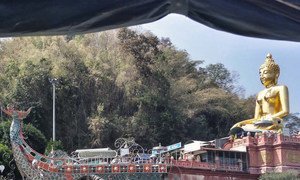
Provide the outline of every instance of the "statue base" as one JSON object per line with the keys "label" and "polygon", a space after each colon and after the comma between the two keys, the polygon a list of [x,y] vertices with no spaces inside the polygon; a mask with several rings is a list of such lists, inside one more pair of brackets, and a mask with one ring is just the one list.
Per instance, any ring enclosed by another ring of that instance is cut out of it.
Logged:
{"label": "statue base", "polygon": [[235,139],[232,144],[231,150],[245,149],[247,152],[249,163],[249,170],[248,168],[250,174],[261,174],[271,172],[284,172],[288,170],[296,170],[300,175],[300,135],[290,136],[286,136],[282,134],[272,133],[268,133],[264,132],[261,134],[256,134],[254,137],[249,134],[241,139]]}

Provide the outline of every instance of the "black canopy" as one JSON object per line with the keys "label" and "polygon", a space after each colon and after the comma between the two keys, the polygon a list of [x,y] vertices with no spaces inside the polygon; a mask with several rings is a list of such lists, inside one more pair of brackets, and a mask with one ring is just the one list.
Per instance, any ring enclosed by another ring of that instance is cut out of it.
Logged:
{"label": "black canopy", "polygon": [[192,19],[209,27],[237,34],[248,36],[272,39],[295,41],[300,42],[300,0],[2,0],[0,3],[0,37],[22,36],[29,35],[52,35],[73,34],[99,31],[121,27],[140,24],[155,21],[171,13],[177,13],[182,14]]}

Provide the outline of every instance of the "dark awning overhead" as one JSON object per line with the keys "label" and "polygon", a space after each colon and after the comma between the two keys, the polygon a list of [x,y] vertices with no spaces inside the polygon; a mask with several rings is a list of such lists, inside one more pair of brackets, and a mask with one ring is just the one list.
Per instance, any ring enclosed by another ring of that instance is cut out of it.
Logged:
{"label": "dark awning overhead", "polygon": [[99,31],[121,27],[140,24],[155,21],[171,13],[177,13],[182,14],[198,22],[213,28],[237,34],[254,37],[295,41],[300,42],[300,1],[296,0],[2,0],[0,3],[0,37],[20,36],[29,35],[50,35],[73,34]]}

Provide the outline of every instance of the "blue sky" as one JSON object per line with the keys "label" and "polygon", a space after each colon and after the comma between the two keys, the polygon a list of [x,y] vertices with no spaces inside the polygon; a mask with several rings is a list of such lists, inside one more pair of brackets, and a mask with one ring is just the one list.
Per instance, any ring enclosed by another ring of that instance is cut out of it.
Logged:
{"label": "blue sky", "polygon": [[276,62],[281,67],[281,72],[278,83],[282,85],[287,85],[289,89],[290,103],[290,109],[292,113],[300,112],[300,43],[284,41],[260,39],[240,36],[212,29],[194,21],[184,16],[180,15],[171,14],[162,19],[155,22],[142,25],[137,27],[145,30],[149,30],[159,37],[169,37],[175,46],[179,49],[185,49],[190,55],[191,59],[196,60],[204,60],[206,64],[222,62],[228,70],[238,72],[239,76],[238,84],[244,88],[246,97],[257,93],[264,88],[260,82],[259,77],[258,70],[261,64],[263,63],[267,53],[271,53]]}

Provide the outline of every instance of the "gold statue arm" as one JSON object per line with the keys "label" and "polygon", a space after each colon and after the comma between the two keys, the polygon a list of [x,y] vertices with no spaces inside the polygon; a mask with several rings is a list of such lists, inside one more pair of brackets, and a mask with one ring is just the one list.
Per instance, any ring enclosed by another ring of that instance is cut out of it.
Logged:
{"label": "gold statue arm", "polygon": [[282,118],[287,115],[289,114],[289,99],[288,88],[285,86],[280,86],[279,89],[279,94],[281,105],[281,109],[280,111],[276,113],[271,116],[273,118]]}
{"label": "gold statue arm", "polygon": [[260,119],[261,117],[261,111],[262,111],[261,107],[257,101],[256,100],[255,112],[254,119]]}

